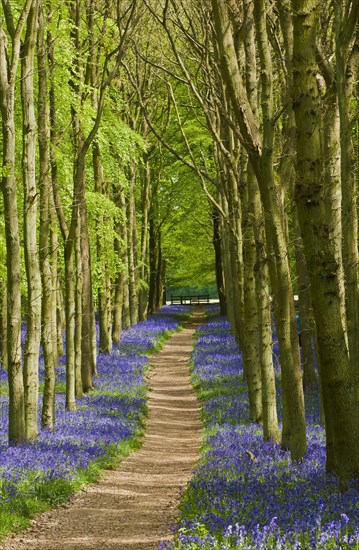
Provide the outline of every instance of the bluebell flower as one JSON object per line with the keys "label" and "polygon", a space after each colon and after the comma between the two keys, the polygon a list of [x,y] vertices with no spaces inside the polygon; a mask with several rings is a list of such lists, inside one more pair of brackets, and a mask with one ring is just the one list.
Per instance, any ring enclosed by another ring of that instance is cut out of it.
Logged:
{"label": "bluebell flower", "polygon": [[[174,542],[168,544],[165,548],[252,549],[320,549],[359,548],[359,492],[355,483],[343,494],[335,476],[326,474],[325,467],[326,454],[324,430],[320,423],[319,395],[313,390],[306,394],[308,450],[302,465],[292,463],[288,452],[283,452],[278,444],[263,441],[261,428],[250,423],[247,390],[243,376],[242,359],[226,318],[215,317],[212,308],[210,322],[198,328],[192,360],[192,378],[201,398],[206,437],[203,456],[183,496],[181,507],[181,519]],[[282,393],[279,366],[277,336],[273,336],[273,353],[276,366],[277,399],[279,411],[281,410]],[[250,450],[257,458],[255,464],[247,459],[246,450]]]}
{"label": "bluebell flower", "polygon": [[[74,481],[79,478],[80,471],[88,468],[91,463],[105,456],[109,447],[131,439],[138,433],[146,407],[146,392],[145,373],[149,366],[147,355],[153,349],[165,334],[178,328],[179,323],[175,317],[178,313],[183,314],[185,307],[169,306],[163,308],[158,314],[150,316],[148,320],[123,331],[120,344],[114,348],[110,355],[98,355],[98,375],[94,380],[96,390],[77,401],[77,410],[71,413],[65,409],[65,394],[56,394],[56,431],[52,433],[47,430],[39,430],[39,439],[32,443],[25,443],[12,447],[8,447],[8,398],[0,394],[0,413],[2,420],[0,431],[0,508],[16,506],[16,510],[20,511],[22,507],[19,501],[50,481]],[[57,370],[58,380],[65,380],[64,358]],[[0,384],[6,384],[7,373],[0,367]],[[44,376],[43,354],[41,354],[39,371],[41,382]],[[26,328],[24,324],[22,337],[23,341]],[[41,408],[41,396],[39,402],[39,417]]]}

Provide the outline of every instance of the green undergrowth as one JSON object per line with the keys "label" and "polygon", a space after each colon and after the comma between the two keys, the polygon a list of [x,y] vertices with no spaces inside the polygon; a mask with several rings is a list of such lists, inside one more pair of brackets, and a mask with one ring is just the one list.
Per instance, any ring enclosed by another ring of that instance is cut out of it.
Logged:
{"label": "green undergrowth", "polygon": [[[233,377],[222,378],[221,380],[214,380],[205,384],[202,383],[202,386],[193,373],[193,367],[191,363],[192,385],[197,393],[199,399],[204,402],[210,399],[229,396],[232,397],[234,392],[233,389]],[[244,385],[236,388],[236,393],[246,393],[247,389]]]}
{"label": "green undergrowth", "polygon": [[141,422],[141,426],[131,439],[117,444],[112,444],[106,447],[106,454],[91,463],[87,469],[78,469],[77,478],[72,480],[57,478],[49,480],[38,480],[42,473],[34,473],[25,480],[17,489],[17,494],[12,497],[10,502],[0,501],[0,541],[11,532],[15,533],[19,532],[30,525],[30,520],[37,514],[48,510],[53,507],[63,505],[76,493],[82,490],[88,485],[99,480],[103,474],[105,470],[114,470],[124,458],[141,447],[141,441],[144,431],[144,422]]}
{"label": "green undergrowth", "polygon": [[158,341],[149,352],[145,354],[149,357],[161,351],[167,341],[175,334],[182,331],[184,326],[180,325],[179,325],[177,329],[178,330],[168,330],[164,331],[164,332]]}

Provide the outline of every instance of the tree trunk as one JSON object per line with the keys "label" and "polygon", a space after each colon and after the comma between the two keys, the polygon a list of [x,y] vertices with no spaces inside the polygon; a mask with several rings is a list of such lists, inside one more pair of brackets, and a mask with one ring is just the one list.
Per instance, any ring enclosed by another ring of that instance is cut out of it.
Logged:
{"label": "tree trunk", "polygon": [[254,174],[249,164],[247,167],[247,186],[246,193],[242,193],[243,199],[243,239],[244,281],[244,322],[242,352],[244,367],[246,364],[245,373],[249,390],[253,395],[252,399],[253,403],[252,408],[255,412],[255,417],[252,412],[251,419],[258,423],[262,423],[263,417],[262,401],[263,401],[260,363],[259,359],[258,316],[256,290],[255,267],[257,259],[257,253],[253,225],[252,221],[253,217],[250,212],[249,207],[248,192],[254,184]]}
{"label": "tree trunk", "polygon": [[344,9],[343,2],[336,2],[334,8],[335,12],[336,50],[336,77],[339,117],[340,129],[340,160],[341,176],[342,210],[343,267],[345,277],[346,299],[346,315],[351,367],[354,376],[358,377],[359,351],[359,292],[358,269],[359,262],[358,253],[358,223],[357,200],[357,180],[355,176],[355,168],[353,144],[352,138],[351,103],[354,87],[357,82],[359,71],[359,33],[357,21],[355,39],[351,52],[348,52],[348,47],[344,40],[347,25],[343,15]]}
{"label": "tree trunk", "polygon": [[138,270],[137,261],[137,236],[136,213],[135,199],[136,185],[136,172],[135,167],[132,167],[129,179],[130,183],[129,196],[127,207],[128,233],[128,255],[129,277],[129,294],[130,320],[131,324],[138,324],[138,277],[137,268]]}
{"label": "tree trunk", "polygon": [[159,273],[158,288],[157,295],[156,310],[159,311],[163,307],[164,301],[164,290],[165,286],[166,268],[166,261],[164,257],[162,252],[161,233],[159,235],[160,239],[159,252],[159,270],[158,268]]}
{"label": "tree trunk", "polygon": [[82,309],[83,287],[83,274],[82,265],[81,242],[81,220],[80,218],[76,229],[75,246],[76,283],[75,284],[75,332],[74,336],[75,358],[75,395],[77,399],[81,398],[83,395],[82,366],[82,326],[83,314]]}
{"label": "tree trunk", "polygon": [[21,64],[21,86],[23,129],[23,156],[22,160],[24,195],[24,242],[25,264],[27,283],[27,325],[24,358],[24,380],[26,436],[28,440],[36,439],[38,434],[37,419],[38,397],[38,369],[41,327],[41,280],[38,254],[37,231],[37,199],[35,159],[36,153],[36,127],[34,97],[34,60],[36,40],[38,5],[35,0],[29,14],[25,39],[22,49]]}
{"label": "tree trunk", "polygon": [[[232,167],[238,163],[238,157],[239,153],[238,140],[234,138],[233,132],[224,116],[219,114],[217,123],[219,127],[218,132],[225,149],[229,153],[227,158],[218,144],[215,148],[216,167],[218,176],[219,202],[224,215],[221,220],[220,229],[222,237],[221,242],[222,246],[221,255],[223,262],[224,285],[227,299],[227,313],[232,331],[240,348],[242,343],[244,322],[243,293],[244,276],[243,271],[243,258],[242,219],[241,204],[238,189],[238,174]],[[226,92],[223,87],[222,91],[223,101],[227,101]]]}
{"label": "tree trunk", "polygon": [[4,369],[7,370],[8,361],[7,354],[7,340],[8,342],[7,335],[7,290],[6,283],[1,283],[1,295],[0,318],[0,351],[1,355],[0,362]]}
{"label": "tree trunk", "polygon": [[120,272],[117,277],[115,284],[113,304],[113,321],[112,334],[113,342],[118,343],[120,342],[121,335],[122,329],[122,322],[123,300],[123,289],[124,281],[123,272]]}
{"label": "tree trunk", "polygon": [[320,374],[326,423],[327,451],[327,470],[335,472],[343,482],[359,475],[359,433],[358,386],[351,372],[346,332],[342,322],[339,275],[341,271],[334,243],[330,238],[331,232],[325,198],[329,191],[323,177],[321,154],[321,130],[319,122],[320,107],[316,79],[317,68],[315,56],[316,46],[316,31],[318,23],[320,4],[317,0],[293,0],[294,18],[294,51],[293,64],[294,84],[293,89],[295,114],[297,130],[297,165],[298,177],[296,195],[298,214],[311,283],[314,314],[316,321],[320,362]]}
{"label": "tree trunk", "polygon": [[[227,303],[227,314],[233,334],[236,334],[238,340],[238,333],[236,333],[236,328],[234,304],[234,293],[233,286],[235,279],[232,271],[232,267],[230,247],[230,234],[228,224],[221,218],[220,225],[222,238],[221,239],[221,243],[222,247],[221,251],[221,255],[223,262],[223,266],[224,284]],[[228,201],[221,190],[220,201],[221,207],[228,219]]]}
{"label": "tree trunk", "polygon": [[[19,222],[17,200],[17,188],[14,170],[15,160],[15,114],[14,101],[20,48],[21,27],[12,40],[12,55],[11,64],[9,65],[7,54],[7,38],[0,18],[0,94],[3,144],[2,142],[2,166],[1,189],[3,193],[7,258],[7,339],[9,395],[9,441],[11,445],[22,441],[26,436],[24,394],[21,351],[21,283],[20,243]],[[24,27],[31,5],[31,1],[27,1],[19,20],[19,26]]]}
{"label": "tree trunk", "polygon": [[[124,268],[122,265],[117,275],[114,287],[113,310],[113,317],[112,336],[113,342],[118,344],[120,341],[122,329],[123,296],[124,278]],[[116,228],[116,232],[118,236],[115,240],[114,247],[120,262],[122,262],[123,250],[124,244],[121,242],[123,229],[123,224],[117,221]],[[117,192],[117,199],[119,202],[119,207],[121,207],[121,192]]]}
{"label": "tree trunk", "polygon": [[[101,283],[98,294],[99,336],[99,352],[102,353],[110,354],[112,350],[112,344],[111,293],[111,283],[108,271],[108,267],[104,255],[106,253],[103,249],[101,235],[97,236],[97,255],[101,270]],[[98,142],[94,142],[93,147],[93,162],[95,185],[95,190],[99,193],[107,195],[105,187],[105,180],[103,167],[101,161],[101,156]],[[106,213],[102,213],[98,221],[101,228],[104,225]]]}
{"label": "tree trunk", "polygon": [[[273,107],[270,54],[267,46],[264,7],[263,2],[255,3],[257,12],[256,25],[262,68],[262,83],[263,143],[244,89],[238,64],[228,13],[227,5],[216,0],[212,0],[218,42],[220,48],[223,74],[231,100],[235,116],[239,126],[247,152],[259,184],[264,210],[267,241],[269,246],[273,245],[276,262],[276,274],[272,268],[270,272],[272,287],[278,290],[275,297],[276,317],[282,369],[283,392],[289,397],[283,401],[287,406],[290,429],[290,447],[292,460],[299,460],[304,456],[306,449],[306,430],[304,412],[304,400],[301,376],[298,340],[296,334],[293,293],[292,289],[287,249],[273,171]],[[296,342],[293,340],[295,330]]]}
{"label": "tree trunk", "polygon": [[225,292],[224,287],[224,279],[223,270],[221,238],[220,231],[220,227],[219,214],[215,208],[214,208],[212,212],[213,230],[213,244],[215,252],[215,260],[216,280],[217,290],[219,298],[220,306],[220,312],[223,317],[227,314],[227,305]]}
{"label": "tree trunk", "polygon": [[266,246],[263,213],[257,182],[253,180],[253,187],[249,188],[250,198],[250,210],[252,211],[254,220],[254,232],[256,241],[257,255],[257,263],[255,267],[259,340],[259,354],[261,370],[262,390],[263,426],[263,436],[266,441],[270,439],[276,442],[280,440],[277,412],[276,389],[272,347],[272,316],[269,283],[269,273]]}
{"label": "tree trunk", "polygon": [[[66,318],[65,307],[64,302],[63,291],[61,287],[61,273],[54,268],[53,275],[53,288],[56,289],[56,316],[57,338],[57,342],[58,356],[63,357],[65,354],[63,336],[64,331],[66,328]],[[59,245],[58,242],[58,237],[53,234],[52,236],[57,242],[55,248],[55,243],[53,240],[53,249],[57,251]]]}
{"label": "tree trunk", "polygon": [[[222,184],[224,188],[224,198],[228,203],[228,218],[225,222],[225,226],[228,231],[231,268],[233,303],[234,331],[242,352],[244,370],[248,385],[250,397],[251,419],[256,422],[261,415],[261,400],[252,391],[255,387],[252,383],[252,378],[258,365],[249,362],[247,354],[251,348],[250,343],[251,332],[246,330],[245,323],[245,294],[244,287],[245,283],[244,266],[244,246],[242,226],[242,204],[239,189],[239,177],[233,170],[231,166],[227,166],[227,170],[224,171],[227,177],[223,180]],[[235,143],[233,132],[228,127],[222,130],[222,136],[226,135],[227,144],[227,148],[231,155],[233,164],[238,163],[238,143]]]}
{"label": "tree trunk", "polygon": [[139,297],[139,321],[145,320],[147,318],[148,296],[148,255],[149,225],[148,221],[150,205],[150,185],[151,181],[150,164],[147,154],[144,157],[144,167],[142,181],[142,214],[141,237],[141,253],[139,265],[140,269],[139,280],[140,280]]}
{"label": "tree trunk", "polygon": [[72,247],[65,246],[65,274],[66,296],[65,308],[66,316],[66,408],[71,411],[76,410],[75,387],[75,382],[76,378],[75,371],[75,346],[74,342],[75,324],[75,281],[73,252]]}
{"label": "tree trunk", "polygon": [[[264,440],[280,441],[277,413],[275,378],[272,348],[272,313],[270,297],[268,261],[266,247],[266,241],[263,211],[258,184],[257,180],[249,163],[244,159],[247,163],[247,173],[248,196],[247,215],[249,228],[250,244],[255,238],[256,254],[256,263],[253,267],[254,271],[257,306],[259,353],[259,357],[261,373],[262,391],[263,430]],[[246,88],[249,101],[254,114],[258,118],[258,91],[257,58],[255,42],[254,7],[252,0],[245,0],[245,18],[243,23],[245,60],[246,72]]]}
{"label": "tree trunk", "polygon": [[300,339],[302,351],[303,373],[303,385],[304,389],[318,387],[318,382],[314,364],[315,350],[314,352],[315,329],[315,324],[312,309],[312,300],[309,277],[300,234],[300,229],[296,219],[297,215],[295,211],[293,215],[294,224],[296,228],[297,235],[296,256],[296,262],[298,282],[298,297],[299,301],[298,308],[299,319]]}
{"label": "tree trunk", "polygon": [[44,360],[45,376],[41,420],[42,427],[54,432],[55,426],[55,392],[57,357],[56,326],[56,286],[53,286],[53,269],[56,273],[57,265],[51,265],[50,260],[54,252],[53,247],[49,243],[51,231],[51,220],[50,205],[52,206],[52,197],[50,181],[50,164],[49,145],[50,141],[49,118],[49,111],[47,99],[47,76],[46,53],[44,38],[44,21],[43,6],[40,2],[38,33],[38,108],[38,131],[39,153],[39,177],[40,199],[40,261],[42,288],[42,327],[41,336]]}
{"label": "tree trunk", "polygon": [[272,75],[266,30],[263,4],[256,4],[256,26],[262,70],[262,94],[261,99],[263,115],[263,143],[256,120],[256,115],[252,109],[243,86],[226,5],[213,0],[214,15],[222,63],[223,74],[236,118],[241,132],[244,144],[259,184],[264,211],[267,245],[274,252],[276,263],[270,262],[270,274],[272,289],[274,295],[281,360],[284,403],[284,416],[286,429],[282,433],[287,435],[293,460],[300,460],[304,454],[306,449],[303,389],[302,391],[298,341],[293,340],[294,307],[286,243],[281,215],[281,206],[278,201],[278,196],[272,167],[273,135],[273,124]]}
{"label": "tree trunk", "polygon": [[[53,192],[53,196],[50,202],[55,205],[51,215],[52,224],[55,225],[55,217],[60,223],[60,228],[64,238],[67,227],[61,225],[61,212],[59,199],[57,199],[57,189],[58,185],[57,178],[58,171],[56,154],[57,140],[57,127],[55,81],[54,68],[55,68],[54,49],[54,39],[48,30],[46,39],[49,74],[49,101],[50,123],[50,147],[49,151],[51,171],[51,180]],[[66,324],[66,317],[62,290],[60,282],[61,278],[57,263],[59,242],[57,233],[54,230],[51,234],[52,254],[52,287],[55,295],[56,310],[52,313],[56,315],[56,333],[57,355],[63,358],[64,354],[63,332]]]}
{"label": "tree trunk", "polygon": [[322,144],[323,172],[328,192],[324,197],[324,201],[327,211],[327,216],[329,231],[329,238],[331,239],[335,253],[335,258],[338,268],[338,274],[339,294],[341,313],[341,321],[344,328],[345,336],[348,339],[348,330],[346,312],[346,298],[342,249],[343,236],[341,215],[342,209],[341,177],[340,156],[340,135],[339,114],[335,90],[332,89],[327,92],[325,111],[323,125],[323,132],[324,138]]}
{"label": "tree trunk", "polygon": [[91,268],[89,234],[88,230],[87,209],[85,195],[83,186],[82,199],[80,203],[81,237],[81,250],[82,272],[83,281],[82,294],[82,342],[81,365],[83,391],[86,393],[93,388],[92,376],[96,370],[96,364],[93,364],[94,355],[92,349],[93,340],[92,337],[92,319],[93,313],[92,298]]}
{"label": "tree trunk", "polygon": [[127,217],[126,200],[125,195],[123,190],[121,190],[120,195],[120,203],[123,216],[124,223],[122,227],[123,234],[122,235],[123,241],[122,258],[123,270],[122,293],[122,328],[126,329],[130,327],[131,323],[130,314],[129,289],[129,277],[128,254],[128,225]]}
{"label": "tree trunk", "polygon": [[295,119],[292,105],[293,73],[292,65],[293,53],[293,24],[290,9],[290,0],[281,0],[278,4],[280,24],[282,29],[285,52],[285,61],[287,68],[286,80],[283,87],[283,104],[287,106],[284,113],[282,136],[283,146],[279,168],[279,172],[282,182],[285,182],[293,201],[292,215],[295,244],[295,254],[298,280],[300,340],[301,344],[303,368],[303,384],[304,388],[317,385],[316,375],[314,367],[314,353],[313,346],[315,339],[315,324],[312,312],[310,284],[308,276],[306,262],[303,250],[297,213],[294,202],[294,190],[296,178],[295,165],[296,152],[295,148],[296,134]]}
{"label": "tree trunk", "polygon": [[154,221],[152,216],[150,216],[149,225],[149,254],[150,270],[149,293],[148,311],[151,315],[156,311],[155,307],[156,295],[157,265],[157,256],[158,254],[156,237],[155,232],[155,226]]}

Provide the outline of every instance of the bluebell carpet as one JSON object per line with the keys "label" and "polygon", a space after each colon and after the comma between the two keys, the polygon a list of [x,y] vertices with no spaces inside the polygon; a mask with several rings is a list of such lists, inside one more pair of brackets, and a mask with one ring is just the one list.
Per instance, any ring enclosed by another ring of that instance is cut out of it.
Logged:
{"label": "bluebell carpet", "polygon": [[[226,319],[216,318],[199,328],[193,356],[193,381],[203,402],[203,418],[206,434],[202,458],[182,498],[181,519],[174,542],[162,544],[162,548],[190,549],[247,550],[274,549],[336,549],[359,548],[359,491],[354,487],[344,493],[340,492],[337,478],[325,474],[325,442],[324,429],[319,423],[319,402],[315,393],[307,394],[306,401],[308,432],[308,451],[302,464],[292,463],[288,452],[282,452],[279,445],[263,441],[261,427],[250,423],[248,401],[239,351]],[[255,455],[256,461],[251,461],[246,453],[247,449]],[[278,393],[279,406],[281,393],[279,388]]]}
{"label": "bluebell carpet", "polygon": [[[148,359],[146,355],[150,354],[170,331],[176,331],[179,325],[178,312],[185,313],[182,308],[167,306],[147,320],[122,332],[120,345],[115,347],[111,355],[98,355],[98,376],[94,378],[95,391],[78,400],[76,412],[70,412],[65,409],[65,397],[63,393],[56,394],[56,429],[53,434],[46,430],[40,430],[38,440],[33,443],[26,443],[8,448],[8,398],[4,394],[0,396],[1,425],[0,430],[0,529],[1,527],[1,513],[7,511],[26,515],[32,512],[26,509],[27,502],[34,503],[36,499],[46,500],[48,494],[50,504],[53,497],[54,483],[59,485],[60,501],[62,488],[66,491],[66,482],[72,483],[81,477],[81,473],[89,468],[98,460],[105,459],[108,454],[116,455],[115,448],[139,435],[146,409],[146,394],[145,373],[148,367]],[[0,368],[0,388],[6,388],[7,372]],[[57,378],[60,382],[65,380],[65,369],[60,365]],[[44,370],[42,361],[40,367],[40,383],[43,379]],[[41,395],[39,401],[39,426],[40,422]],[[48,483],[52,483],[51,491]]]}

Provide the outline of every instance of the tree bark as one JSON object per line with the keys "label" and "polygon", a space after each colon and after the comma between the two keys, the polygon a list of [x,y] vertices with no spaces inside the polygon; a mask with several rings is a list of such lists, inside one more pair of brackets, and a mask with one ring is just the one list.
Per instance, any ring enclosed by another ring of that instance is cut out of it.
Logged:
{"label": "tree bark", "polygon": [[142,214],[141,237],[141,252],[139,266],[140,271],[139,276],[140,281],[139,296],[139,321],[145,320],[147,318],[148,296],[148,251],[149,229],[149,223],[148,223],[150,204],[150,190],[151,180],[150,163],[147,153],[144,157],[144,166],[142,178]]}
{"label": "tree bark", "polygon": [[323,177],[321,154],[321,138],[319,118],[320,109],[316,79],[317,67],[315,55],[316,47],[316,34],[320,5],[318,1],[293,0],[292,4],[294,12],[294,47],[293,68],[294,80],[293,95],[297,132],[297,166],[298,178],[296,192],[296,199],[305,253],[307,260],[313,295],[313,308],[316,322],[320,360],[320,373],[326,424],[327,450],[327,470],[337,473],[343,483],[359,474],[359,434],[358,385],[351,375],[349,351],[347,345],[347,336],[342,321],[339,274],[341,272],[334,244],[330,238],[331,230],[324,197],[328,194],[327,183]]}
{"label": "tree bark", "polygon": [[294,112],[292,107],[293,73],[292,63],[293,55],[293,23],[290,8],[290,0],[279,0],[278,5],[280,23],[283,35],[285,61],[287,69],[286,80],[283,84],[283,103],[286,107],[283,116],[283,128],[282,132],[283,148],[279,168],[281,181],[285,182],[293,203],[292,211],[293,231],[295,242],[295,254],[297,271],[299,303],[298,310],[299,314],[300,338],[302,352],[303,374],[303,388],[317,386],[317,379],[314,364],[314,360],[315,324],[313,316],[310,284],[298,221],[298,216],[294,201],[294,190],[296,178],[295,166],[296,150],[296,132]]}
{"label": "tree bark", "polygon": [[37,43],[38,49],[38,131],[39,153],[39,178],[40,200],[40,261],[42,288],[42,323],[41,338],[43,351],[45,374],[41,420],[42,427],[53,431],[55,427],[55,392],[57,357],[56,304],[56,288],[53,284],[53,271],[57,271],[57,265],[52,265],[50,260],[53,256],[54,250],[50,243],[51,227],[51,218],[52,196],[50,179],[51,175],[49,146],[50,142],[49,111],[47,96],[47,75],[46,52],[44,33],[44,20],[43,5],[40,1],[39,12],[38,35]]}
{"label": "tree bark", "polygon": [[7,290],[6,283],[1,282],[1,295],[0,318],[0,338],[1,344],[0,351],[1,355],[0,362],[4,369],[7,370],[8,361],[7,354],[7,339],[8,341],[7,334]]}
{"label": "tree bark", "polygon": [[81,398],[83,394],[82,365],[82,336],[83,314],[82,308],[83,290],[83,272],[81,246],[81,220],[80,218],[76,229],[75,246],[76,283],[75,284],[75,331],[74,336],[75,358],[75,363],[74,367],[75,373],[75,395],[77,399]]}
{"label": "tree bark", "polygon": [[24,358],[25,421],[26,425],[26,439],[31,440],[36,439],[38,434],[37,419],[38,397],[38,369],[41,327],[41,280],[38,254],[37,231],[37,198],[35,157],[36,153],[36,127],[34,97],[34,65],[38,12],[38,2],[34,0],[28,18],[25,40],[21,52],[21,86],[23,129],[23,156],[22,160],[24,195],[24,242],[25,264],[27,283],[27,325]]}
{"label": "tree bark", "polygon": [[125,195],[123,190],[121,190],[120,195],[120,203],[123,215],[124,223],[122,227],[123,234],[122,235],[123,240],[122,257],[123,272],[122,291],[122,328],[126,329],[130,327],[131,323],[130,314],[129,287],[129,277],[128,254],[128,234],[127,215],[126,200]]}
{"label": "tree bark", "polygon": [[[65,355],[65,351],[63,337],[64,332],[66,328],[66,317],[63,294],[63,291],[60,284],[61,278],[61,273],[59,269],[55,270],[55,266],[54,265],[53,278],[53,288],[56,289],[56,317],[57,339],[57,344],[58,356],[62,357]],[[52,235],[52,248],[54,252],[54,258],[56,254],[59,247],[59,242],[58,235],[54,232]]]}
{"label": "tree bark", "polygon": [[11,445],[22,441],[26,436],[24,394],[24,387],[22,370],[21,347],[21,277],[19,223],[17,199],[17,188],[14,170],[15,160],[15,89],[20,50],[20,40],[33,0],[27,0],[19,17],[16,28],[10,31],[12,52],[11,61],[9,61],[7,49],[7,38],[0,19],[0,94],[3,142],[2,147],[2,161],[3,171],[1,179],[1,188],[4,199],[5,226],[7,257],[7,337],[9,396],[9,441]]}
{"label": "tree bark", "polygon": [[129,196],[127,206],[128,234],[128,256],[129,278],[129,294],[130,320],[131,324],[138,324],[138,282],[137,249],[137,235],[136,212],[135,198],[136,188],[136,170],[133,165],[130,172],[129,183],[130,181]]}
{"label": "tree bark", "polygon": [[148,313],[153,314],[156,310],[156,292],[157,270],[158,263],[157,258],[158,253],[157,246],[157,241],[155,233],[155,227],[154,220],[151,214],[149,222],[149,251],[150,273],[149,288],[149,292]]}
{"label": "tree bark", "polygon": [[[58,195],[58,170],[56,153],[57,141],[57,126],[55,80],[54,70],[55,66],[54,51],[54,42],[51,32],[48,31],[46,37],[49,79],[49,103],[50,125],[50,147],[49,151],[51,172],[52,194],[51,202],[54,207],[51,213],[52,226],[58,221],[64,238],[67,230],[67,226],[61,213],[60,202]],[[52,272],[52,287],[55,293],[56,310],[52,313],[56,316],[56,327],[57,355],[61,357],[64,356],[64,351],[63,332],[65,328],[66,320],[66,316],[64,309],[63,293],[60,283],[61,277],[57,263],[58,253],[58,235],[54,230],[51,234],[52,258],[53,267]]]}
{"label": "tree bark", "polygon": [[[258,349],[261,373],[262,393],[263,427],[263,436],[265,440],[280,441],[277,413],[275,377],[273,361],[272,344],[272,310],[270,296],[268,263],[263,211],[258,184],[257,180],[248,162],[247,170],[248,174],[247,181],[248,188],[247,192],[248,196],[247,215],[249,225],[250,241],[255,238],[256,254],[256,262],[254,268],[257,308],[257,315],[259,350]],[[249,0],[245,0],[245,15],[243,25],[246,74],[246,91],[254,114],[258,119],[257,58],[255,44],[254,3]]]}
{"label": "tree bark", "polygon": [[225,292],[224,285],[223,264],[222,259],[222,251],[220,229],[219,214],[216,208],[213,208],[212,214],[213,226],[213,244],[215,252],[215,260],[216,280],[217,290],[219,298],[220,306],[220,312],[223,317],[227,314],[227,305]]}
{"label": "tree bark", "polygon": [[[114,287],[113,308],[113,317],[112,336],[113,342],[118,344],[120,341],[122,329],[123,296],[124,280],[124,266],[121,266],[117,274],[117,275]],[[116,224],[116,232],[118,237],[115,240],[114,247],[118,257],[119,263],[122,263],[123,252],[124,244],[122,243],[123,223],[118,221]],[[114,194],[119,204],[118,206],[121,208],[121,191],[114,190]]]}
{"label": "tree bark", "polygon": [[76,380],[75,369],[75,345],[74,341],[75,327],[75,288],[74,257],[72,247],[65,246],[65,280],[66,300],[65,304],[66,322],[66,408],[71,411],[76,410],[75,387]]}
{"label": "tree bark", "polygon": [[[99,336],[99,352],[102,353],[110,354],[112,350],[112,325],[111,312],[112,308],[111,299],[111,283],[108,271],[108,267],[104,255],[107,252],[102,248],[101,235],[97,237],[97,253],[98,261],[101,267],[101,283],[98,294]],[[103,167],[101,161],[101,156],[99,144],[95,141],[93,145],[93,162],[95,185],[95,190],[99,193],[107,195],[105,187],[105,179]],[[106,214],[102,213],[98,222],[101,228],[105,220]]]}
{"label": "tree bark", "polygon": [[261,370],[262,390],[263,426],[263,436],[266,441],[270,439],[276,442],[280,441],[277,411],[276,388],[272,346],[273,345],[272,332],[272,312],[270,294],[268,261],[267,256],[263,213],[257,181],[253,180],[253,187],[249,187],[249,209],[253,216],[254,222],[254,233],[256,242],[257,254],[257,263],[255,267],[257,307],[258,315],[259,347],[259,354]]}
{"label": "tree bark", "polygon": [[318,382],[314,362],[315,353],[314,349],[315,335],[315,325],[312,308],[312,300],[310,282],[300,234],[300,229],[296,218],[298,213],[294,212],[293,216],[294,220],[294,225],[298,226],[296,231],[299,241],[296,246],[296,262],[298,282],[298,308],[299,318],[300,338],[302,350],[303,374],[303,385],[304,389],[318,387]]}
{"label": "tree bark", "polygon": [[247,188],[246,197],[243,201],[243,227],[244,267],[244,332],[242,348],[242,353],[244,364],[246,364],[245,375],[247,380],[249,392],[253,394],[253,405],[255,416],[251,415],[251,419],[258,423],[263,422],[263,411],[262,404],[263,402],[261,373],[259,356],[258,321],[258,315],[256,293],[255,267],[257,259],[257,253],[252,218],[249,210],[248,191],[254,184],[252,180],[256,177],[248,164],[247,169]]}
{"label": "tree bark", "polygon": [[[355,167],[352,135],[351,102],[354,87],[357,82],[359,71],[359,48],[358,7],[353,6],[353,10],[356,10],[356,25],[350,26],[344,15],[344,1],[335,2],[335,26],[336,38],[335,42],[336,52],[336,81],[339,117],[341,186],[342,206],[342,212],[343,265],[345,280],[346,297],[345,304],[351,367],[354,376],[358,377],[359,351],[359,323],[358,236],[357,187],[357,180],[355,176]],[[350,51],[348,47],[351,37],[356,32],[353,45]]]}

